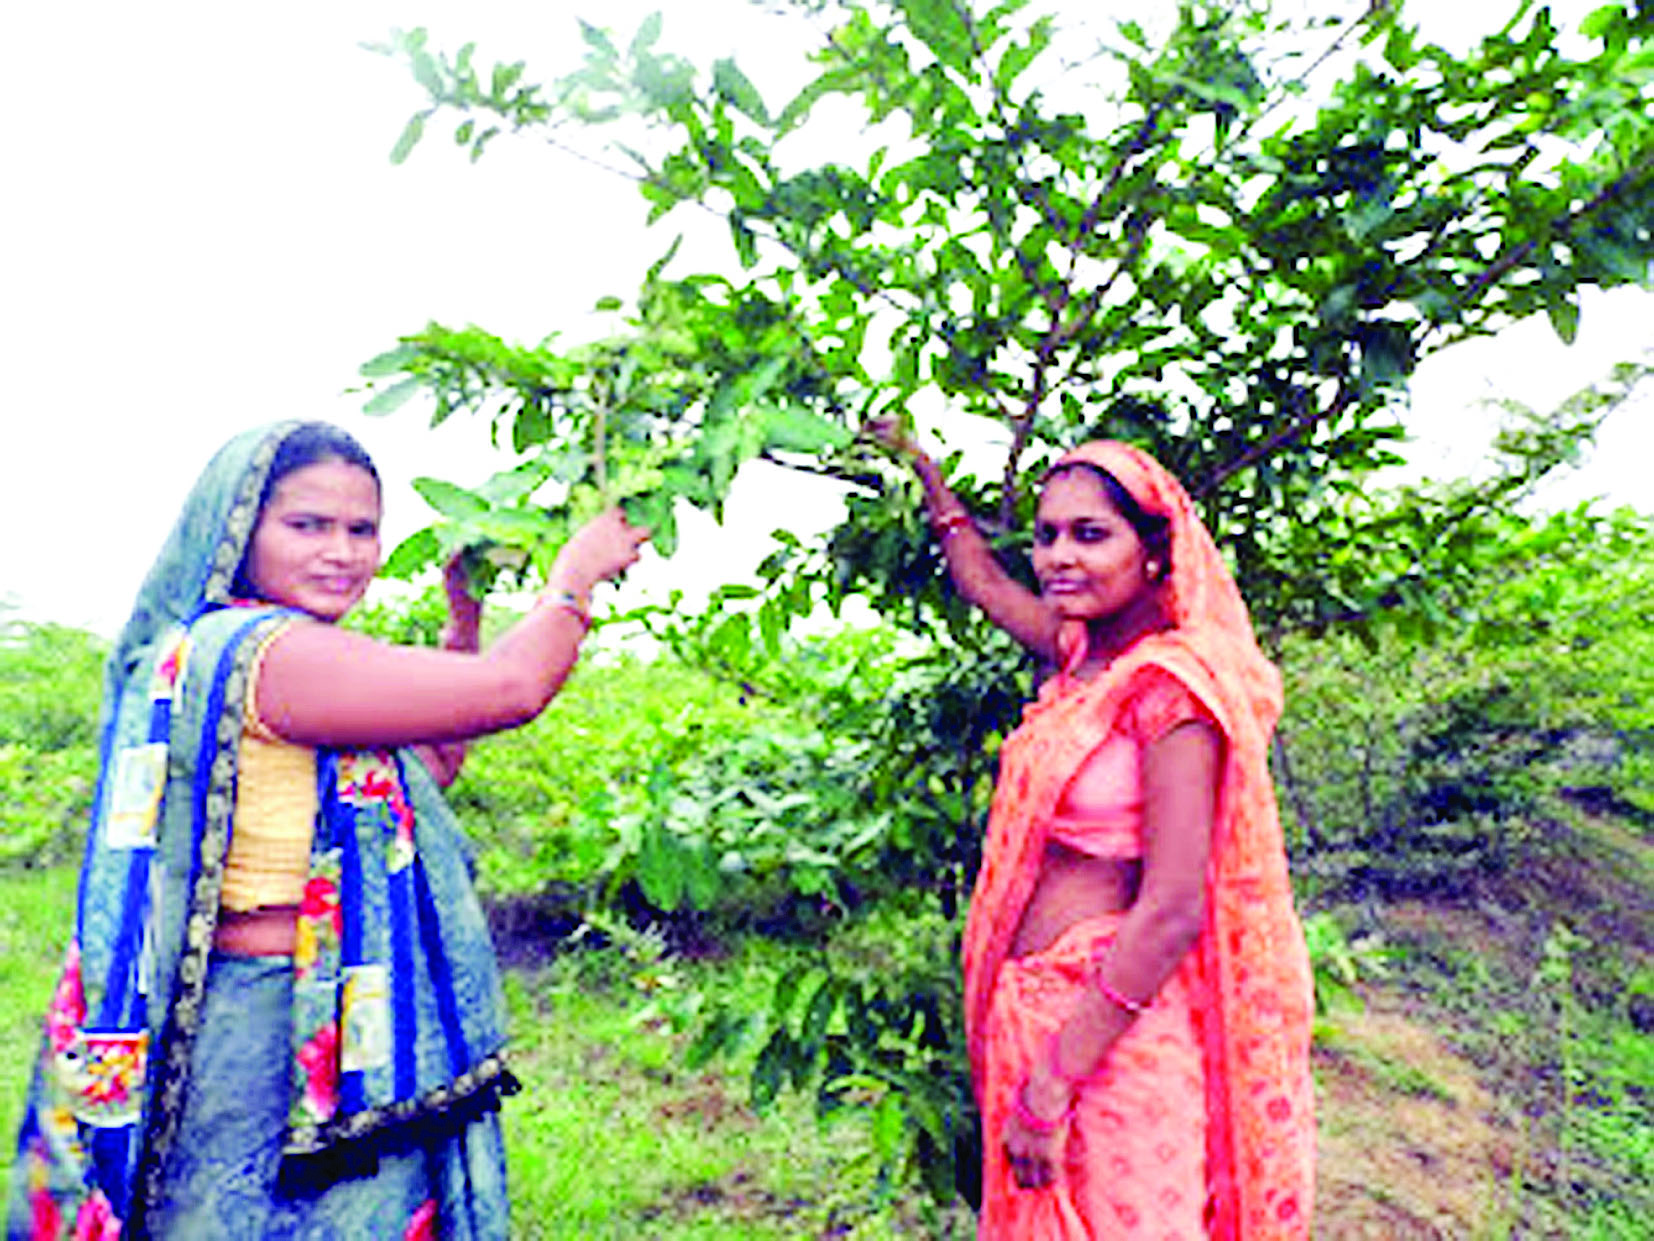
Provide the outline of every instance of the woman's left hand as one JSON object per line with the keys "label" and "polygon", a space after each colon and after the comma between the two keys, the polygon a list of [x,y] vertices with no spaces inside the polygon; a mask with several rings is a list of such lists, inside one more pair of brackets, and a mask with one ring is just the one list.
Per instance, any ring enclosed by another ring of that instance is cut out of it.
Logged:
{"label": "woman's left hand", "polygon": [[449,650],[472,652],[479,650],[482,603],[471,594],[463,552],[458,552],[449,558],[444,567],[443,582],[449,616],[443,635],[443,647]]}
{"label": "woman's left hand", "polygon": [[[1066,1112],[1070,1102],[1037,1098],[1039,1092],[1030,1090],[1031,1082],[1026,1080],[1015,1097],[1023,1101],[1023,1108],[1013,1108],[1004,1128],[1003,1146],[1016,1183],[1022,1189],[1045,1189],[1054,1182],[1066,1139],[1068,1124]],[[1025,1108],[1037,1118],[1056,1117],[1062,1118],[1049,1128],[1033,1128],[1023,1119]]]}

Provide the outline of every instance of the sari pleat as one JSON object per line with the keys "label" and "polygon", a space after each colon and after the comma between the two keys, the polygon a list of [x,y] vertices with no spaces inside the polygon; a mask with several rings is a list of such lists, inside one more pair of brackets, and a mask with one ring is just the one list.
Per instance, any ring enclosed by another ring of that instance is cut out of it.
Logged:
{"label": "sari pleat", "polygon": [[[1199,970],[1191,963],[1177,972],[1131,1029],[1114,1045],[1099,1072],[1079,1085],[1057,1180],[1047,1191],[1019,1190],[999,1142],[985,1150],[981,1236],[1036,1241],[1102,1241],[1147,1237],[1159,1241],[1195,1241],[1206,1236],[1205,1093],[1203,1058],[1193,1013]],[[988,1133],[1002,1133],[1022,1081],[1088,985],[1094,956],[1113,942],[1120,914],[1090,918],[1071,927],[1049,948],[1002,965],[990,1010],[983,1111]]]}

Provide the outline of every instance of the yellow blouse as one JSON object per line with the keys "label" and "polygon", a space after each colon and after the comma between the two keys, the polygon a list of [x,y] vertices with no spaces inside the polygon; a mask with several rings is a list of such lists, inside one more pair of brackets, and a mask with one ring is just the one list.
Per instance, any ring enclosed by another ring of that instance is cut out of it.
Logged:
{"label": "yellow blouse", "polygon": [[[261,649],[253,664],[244,712],[231,843],[226,858],[221,903],[225,909],[239,913],[266,906],[300,905],[309,867],[309,857],[318,807],[316,754],[312,748],[285,741],[266,726],[258,715],[256,692],[258,672],[265,652]],[[275,636],[265,640],[264,650]]]}

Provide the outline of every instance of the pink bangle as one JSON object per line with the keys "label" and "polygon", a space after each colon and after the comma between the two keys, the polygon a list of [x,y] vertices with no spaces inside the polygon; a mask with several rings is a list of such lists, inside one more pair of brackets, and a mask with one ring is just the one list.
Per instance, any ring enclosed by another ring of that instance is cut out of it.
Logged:
{"label": "pink bangle", "polygon": [[1013,1109],[1013,1114],[1022,1125],[1031,1132],[1044,1135],[1056,1132],[1072,1116],[1073,1101],[1055,1118],[1043,1118],[1034,1113],[1028,1106],[1021,1090],[1017,1091]]}
{"label": "pink bangle", "polygon": [[1143,1014],[1149,1006],[1146,1002],[1132,1000],[1119,992],[1103,980],[1099,969],[1093,973],[1093,986],[1103,998],[1135,1017]]}
{"label": "pink bangle", "polygon": [[935,515],[932,519],[933,528],[940,539],[945,540],[962,529],[973,524],[969,514],[961,508],[955,508],[950,511]]}

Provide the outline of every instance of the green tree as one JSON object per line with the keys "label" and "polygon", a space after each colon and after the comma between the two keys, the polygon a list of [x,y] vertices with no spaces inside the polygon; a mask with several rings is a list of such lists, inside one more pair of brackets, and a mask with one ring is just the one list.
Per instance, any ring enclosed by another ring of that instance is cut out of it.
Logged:
{"label": "green tree", "polygon": [[[1001,467],[960,486],[1010,541],[1021,522],[1029,473],[1075,437],[1107,433],[1144,442],[1191,484],[1263,620],[1310,621],[1417,599],[1418,564],[1357,564],[1351,573],[1302,574],[1306,547],[1359,543],[1373,523],[1424,561],[1452,553],[1428,522],[1411,537],[1363,501],[1366,476],[1392,461],[1406,379],[1425,354],[1541,310],[1571,340],[1581,288],[1646,280],[1654,220],[1651,14],[1608,3],[1568,36],[1529,4],[1462,57],[1422,41],[1393,4],[1357,16],[1281,23],[1262,5],[1185,4],[1163,41],[1129,21],[1086,62],[1096,81],[1058,102],[1044,86],[1061,30],[1023,3],[902,2],[817,5],[835,20],[813,62],[819,75],[782,107],[770,107],[732,60],[706,74],[659,48],[658,15],[624,43],[587,24],[584,67],[547,87],[527,83],[522,63],[476,69],[470,47],[445,57],[414,31],[392,44],[432,95],[396,146],[402,159],[437,115],[456,116],[455,138],[478,156],[497,133],[642,123],[649,154],[620,129],[615,142],[657,219],[694,206],[727,219],[734,272],[670,275],[674,246],[650,270],[612,337],[567,348],[512,346],[477,329],[427,328],[367,365],[377,411],[430,392],[437,421],[460,409],[485,411],[527,461],[479,497],[429,483],[426,498],[476,536],[531,546],[558,533],[528,497],[549,480],[563,482],[577,508],[600,494],[628,498],[672,540],[672,497],[717,509],[739,464],[756,456],[839,476],[857,489],[851,521],[824,562],[793,556],[788,612],[855,590],[908,616],[916,569],[928,568],[906,493],[877,474],[851,434],[864,416],[940,407],[945,439],[987,423],[1005,445]],[[871,148],[860,161],[797,167],[819,104],[838,95],[865,109]],[[1314,65],[1343,71],[1330,88],[1303,65],[1319,39]],[[400,564],[436,554],[427,537]]]}
{"label": "green tree", "polygon": [[[721,592],[707,617],[658,619],[677,646],[751,686],[780,685],[790,621],[855,596],[929,642],[903,666],[904,691],[879,702],[822,699],[822,715],[892,743],[868,748],[867,789],[929,804],[908,853],[942,862],[909,891],[949,916],[972,867],[992,744],[1025,688],[1015,655],[952,597],[911,487],[856,437],[865,418],[921,410],[947,445],[991,439],[1000,459],[978,475],[950,462],[958,489],[1008,555],[1020,547],[1037,471],[1075,439],[1106,435],[1142,442],[1187,481],[1266,629],[1276,634],[1387,617],[1437,622],[1532,531],[1507,505],[1574,450],[1644,371],[1618,374],[1596,400],[1535,420],[1505,443],[1508,468],[1477,484],[1377,496],[1372,477],[1394,462],[1408,377],[1426,354],[1540,311],[1571,341],[1581,289],[1647,281],[1654,244],[1654,9],[1609,2],[1569,33],[1528,2],[1463,55],[1426,42],[1394,2],[1351,16],[1280,20],[1263,3],[1182,3],[1163,38],[1128,20],[1094,48],[1075,48],[1055,19],[1018,0],[798,0],[828,25],[807,84],[787,102],[766,101],[733,59],[703,71],[664,50],[658,15],[625,40],[584,23],[585,63],[568,77],[537,85],[521,62],[479,68],[470,45],[447,55],[414,30],[388,43],[430,94],[392,152],[403,160],[439,118],[475,159],[501,135],[613,134],[611,148],[661,221],[707,209],[726,223],[731,253],[723,271],[681,272],[670,240],[601,340],[516,346],[480,329],[431,324],[365,365],[370,411],[387,413],[423,394],[438,420],[480,412],[518,460],[479,490],[421,481],[443,523],[399,548],[391,567],[409,573],[457,546],[477,545],[497,568],[543,560],[568,520],[605,499],[624,499],[670,552],[678,499],[719,512],[738,469],[756,457],[844,481],[848,520],[818,546],[782,534],[753,599]],[[764,1098],[787,1076],[834,1107],[848,1081],[877,1102],[881,1154],[914,1161],[936,1193],[948,1193],[973,1145],[945,953],[932,952],[898,977],[828,973],[777,997],[755,1087]],[[850,101],[867,119],[866,149],[831,160],[806,159],[826,100]],[[732,1017],[707,1028],[711,1049],[741,1027]]]}

